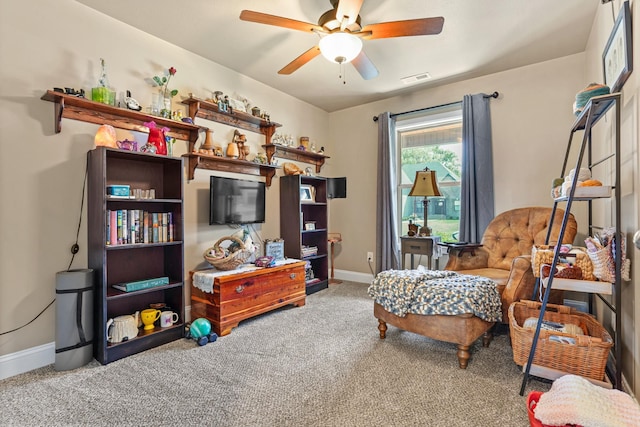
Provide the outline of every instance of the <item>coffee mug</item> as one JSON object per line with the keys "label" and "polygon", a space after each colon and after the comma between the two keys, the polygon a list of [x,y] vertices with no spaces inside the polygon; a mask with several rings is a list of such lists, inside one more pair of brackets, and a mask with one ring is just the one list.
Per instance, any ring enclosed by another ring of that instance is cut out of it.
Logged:
{"label": "coffee mug", "polygon": [[177,313],[170,311],[163,311],[161,314],[160,319],[160,323],[161,327],[169,327],[178,322],[178,317],[179,319],[178,313]]}
{"label": "coffee mug", "polygon": [[151,309],[144,309],[140,314],[141,320],[144,325],[144,330],[150,330],[154,329],[154,322],[159,318],[161,314],[161,310]]}

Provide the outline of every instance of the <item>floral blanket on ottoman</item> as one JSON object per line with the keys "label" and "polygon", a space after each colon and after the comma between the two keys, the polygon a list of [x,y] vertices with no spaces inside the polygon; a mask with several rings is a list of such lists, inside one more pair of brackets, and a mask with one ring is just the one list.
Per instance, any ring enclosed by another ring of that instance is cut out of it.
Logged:
{"label": "floral blanket on ottoman", "polygon": [[501,303],[500,298],[495,281],[482,277],[462,274],[452,271],[429,270],[420,266],[415,270],[389,270],[378,273],[368,289],[368,294],[387,311],[403,318],[408,313],[424,315],[456,315],[470,313],[488,322],[496,322],[501,321]]}

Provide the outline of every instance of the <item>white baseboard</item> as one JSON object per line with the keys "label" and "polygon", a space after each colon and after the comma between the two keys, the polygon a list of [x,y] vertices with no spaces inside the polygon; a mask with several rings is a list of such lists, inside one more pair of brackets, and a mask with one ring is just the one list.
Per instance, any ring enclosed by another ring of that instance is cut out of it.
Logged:
{"label": "white baseboard", "polygon": [[0,380],[5,379],[23,373],[55,363],[55,342],[41,345],[3,356],[0,356]]}
{"label": "white baseboard", "polygon": [[335,279],[370,284],[374,277],[372,274],[365,273],[355,272],[344,270],[334,270],[334,275]]}

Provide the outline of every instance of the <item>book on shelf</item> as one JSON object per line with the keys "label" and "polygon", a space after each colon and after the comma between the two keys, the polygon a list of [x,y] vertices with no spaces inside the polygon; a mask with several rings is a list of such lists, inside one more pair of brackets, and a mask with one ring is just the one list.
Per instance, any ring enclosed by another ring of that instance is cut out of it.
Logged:
{"label": "book on shelf", "polygon": [[113,288],[126,292],[138,291],[141,290],[155,287],[169,284],[169,277],[160,277],[158,278],[147,279],[143,280],[130,282],[125,282],[112,285]]}
{"label": "book on shelf", "polygon": [[106,245],[112,246],[126,244],[157,243],[162,243],[171,242],[175,240],[174,218],[172,212],[151,212],[135,209],[133,210],[107,210],[105,223],[106,233]]}

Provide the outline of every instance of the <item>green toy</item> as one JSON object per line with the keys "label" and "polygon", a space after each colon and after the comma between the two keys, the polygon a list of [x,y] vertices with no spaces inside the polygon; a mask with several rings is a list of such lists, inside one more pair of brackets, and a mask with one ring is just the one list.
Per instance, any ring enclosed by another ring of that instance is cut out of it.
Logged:
{"label": "green toy", "polygon": [[211,323],[208,319],[204,318],[197,318],[190,324],[188,330],[186,334],[186,339],[194,339],[201,346],[205,345],[210,342],[215,342],[218,337],[216,333],[212,331]]}

